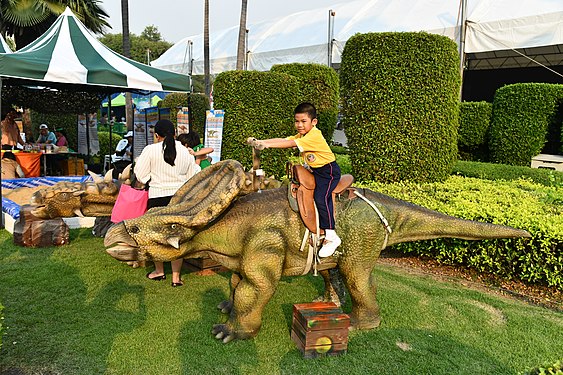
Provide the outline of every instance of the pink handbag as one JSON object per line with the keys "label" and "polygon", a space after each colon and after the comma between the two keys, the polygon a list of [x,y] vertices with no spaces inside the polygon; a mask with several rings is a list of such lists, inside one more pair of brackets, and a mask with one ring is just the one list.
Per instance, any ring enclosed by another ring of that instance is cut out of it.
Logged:
{"label": "pink handbag", "polygon": [[124,220],[135,218],[141,216],[146,212],[148,199],[148,190],[138,190],[128,185],[123,184],[121,187],[113,209],[112,208],[111,222],[118,223]]}

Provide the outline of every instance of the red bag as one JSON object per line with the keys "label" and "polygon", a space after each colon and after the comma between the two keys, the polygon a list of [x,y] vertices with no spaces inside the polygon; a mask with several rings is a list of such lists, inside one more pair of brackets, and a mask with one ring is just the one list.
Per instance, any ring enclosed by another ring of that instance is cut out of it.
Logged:
{"label": "red bag", "polygon": [[137,190],[128,185],[122,184],[119,193],[112,211],[111,222],[118,223],[124,220],[135,218],[143,215],[147,211],[148,194],[148,190]]}

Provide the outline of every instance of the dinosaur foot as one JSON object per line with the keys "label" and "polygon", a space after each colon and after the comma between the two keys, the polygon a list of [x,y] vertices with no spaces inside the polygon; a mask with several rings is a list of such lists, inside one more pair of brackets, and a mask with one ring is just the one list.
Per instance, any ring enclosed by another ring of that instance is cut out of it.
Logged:
{"label": "dinosaur foot", "polygon": [[230,328],[225,324],[216,324],[213,326],[212,333],[216,339],[221,340],[225,344],[235,339],[236,338],[234,332],[232,332]]}
{"label": "dinosaur foot", "polygon": [[229,314],[231,312],[233,305],[232,301],[228,300],[224,300],[226,301],[222,301],[217,307],[221,312],[225,314]]}

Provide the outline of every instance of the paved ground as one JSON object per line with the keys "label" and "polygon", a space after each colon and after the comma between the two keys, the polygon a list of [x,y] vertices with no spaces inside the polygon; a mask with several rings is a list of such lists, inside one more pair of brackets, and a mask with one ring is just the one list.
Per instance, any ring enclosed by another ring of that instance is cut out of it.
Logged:
{"label": "paved ground", "polygon": [[333,142],[343,144],[341,145],[347,147],[347,140],[343,130],[335,130],[333,136]]}

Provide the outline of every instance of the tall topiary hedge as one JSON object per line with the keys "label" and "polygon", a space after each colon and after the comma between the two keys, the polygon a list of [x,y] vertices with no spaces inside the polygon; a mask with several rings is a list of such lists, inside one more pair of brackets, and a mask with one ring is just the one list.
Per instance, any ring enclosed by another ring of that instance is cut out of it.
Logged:
{"label": "tall topiary hedge", "polygon": [[192,114],[192,118],[191,116],[192,123],[190,127],[198,133],[201,137],[205,137],[205,131],[206,111],[210,109],[209,98],[205,94],[199,93],[192,93],[189,95],[190,107]]}
{"label": "tall topiary hedge", "polygon": [[488,159],[487,150],[487,133],[490,125],[492,112],[492,103],[482,101],[480,102],[464,102],[460,103],[460,123],[458,131],[458,143],[459,157],[463,160],[484,161]]}
{"label": "tall topiary hedge", "polygon": [[492,161],[496,163],[515,165],[529,166],[532,158],[541,152],[546,142],[546,136],[551,122],[555,119],[559,105],[563,105],[563,85],[539,83],[518,83],[499,88],[495,94],[493,104],[493,116],[490,131],[489,147]]}
{"label": "tall topiary hedge", "polygon": [[456,44],[446,37],[421,32],[417,33],[379,33],[357,34],[348,40],[343,52],[340,73],[342,108],[350,156],[355,176],[361,180],[398,181],[405,179],[416,181],[433,181],[446,179],[457,157],[457,129],[459,121],[459,90],[460,86],[459,59]]}
{"label": "tall topiary hedge", "polygon": [[[291,75],[279,73],[250,71],[229,71],[219,74],[216,78],[214,84],[214,108],[225,110],[222,146],[222,159],[234,159],[239,161],[249,168],[252,164],[252,154],[251,149],[246,143],[246,139],[251,136],[259,139],[283,137],[295,134],[293,112],[301,97],[299,79]],[[273,173],[278,177],[285,173],[285,164],[291,153],[287,150],[265,149],[261,154],[262,166],[268,175]]]}
{"label": "tall topiary hedge", "polygon": [[337,73],[331,68],[327,66],[318,64],[310,64],[294,63],[292,64],[274,65],[270,71],[277,73],[286,73],[299,78],[301,81],[302,101],[310,102],[314,104],[317,110],[318,116],[318,126],[329,143],[332,138],[337,121],[339,94],[339,79]]}

